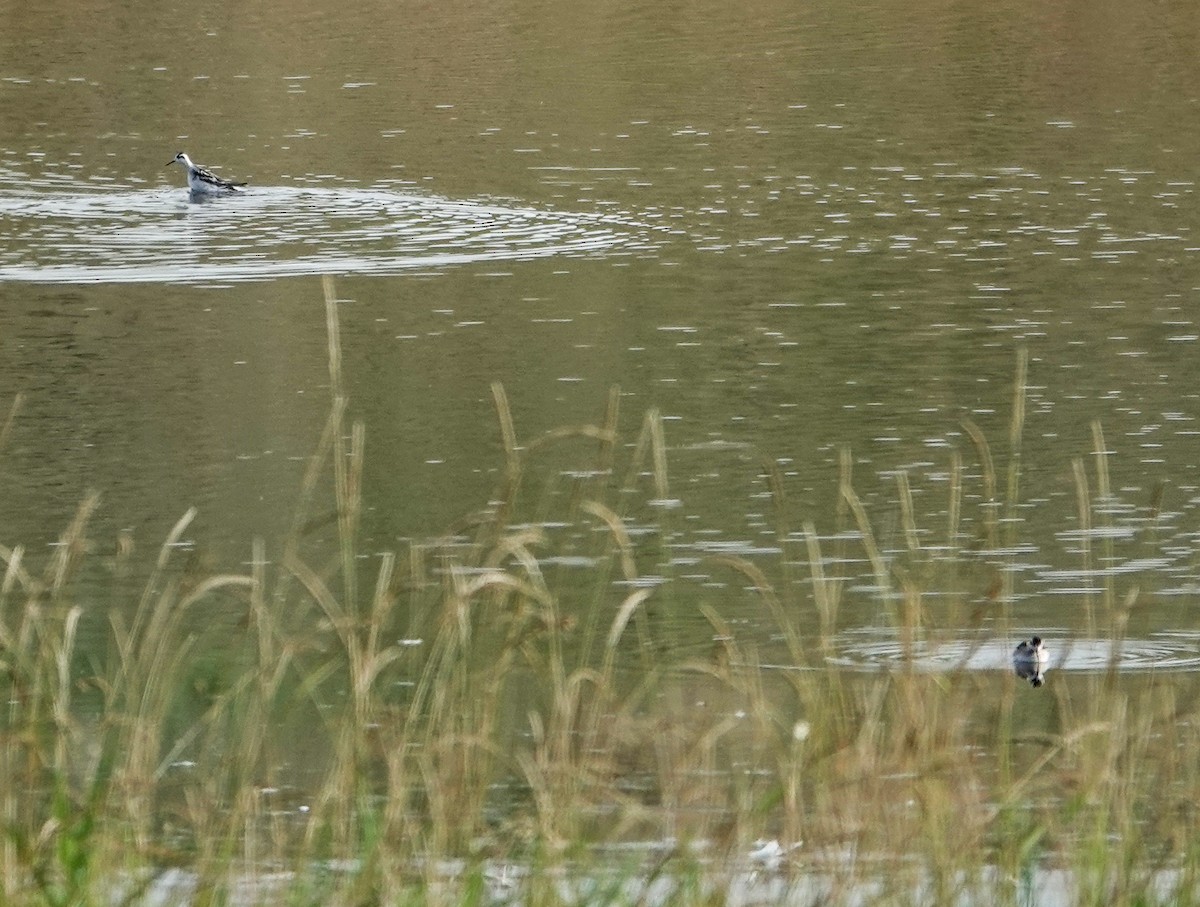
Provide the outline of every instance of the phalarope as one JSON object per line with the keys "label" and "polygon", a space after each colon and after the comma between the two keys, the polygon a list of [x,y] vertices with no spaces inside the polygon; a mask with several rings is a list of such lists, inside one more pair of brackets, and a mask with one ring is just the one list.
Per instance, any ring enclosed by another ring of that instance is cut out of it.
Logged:
{"label": "phalarope", "polygon": [[1044,681],[1043,667],[1049,662],[1049,654],[1040,637],[1035,636],[1030,640],[1019,643],[1013,653],[1013,663],[1015,672],[1017,676],[1027,680],[1035,687],[1041,686]]}
{"label": "phalarope", "polygon": [[219,178],[209,170],[193,163],[186,153],[181,151],[165,166],[169,166],[177,162],[183,164],[187,172],[188,185],[191,192],[197,194],[223,194],[236,192],[239,187],[245,186],[246,182],[235,182]]}
{"label": "phalarope", "polygon": [[1049,654],[1040,637],[1035,636],[1030,640],[1021,642],[1014,651],[1013,656],[1014,661],[1044,664],[1049,660]]}

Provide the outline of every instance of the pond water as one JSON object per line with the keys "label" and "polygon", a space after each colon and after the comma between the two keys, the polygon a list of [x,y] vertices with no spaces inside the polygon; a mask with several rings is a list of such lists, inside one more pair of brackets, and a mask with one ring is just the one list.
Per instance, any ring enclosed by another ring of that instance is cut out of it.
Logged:
{"label": "pond water", "polygon": [[[587,8],[536,1],[477,5],[313,4],[120,7],[101,17],[66,4],[6,5],[0,39],[0,405],[24,396],[3,460],[0,542],[51,546],[88,488],[105,496],[93,535],[103,550],[124,530],[151,549],[190,505],[200,508],[188,540],[217,564],[240,563],[254,537],[280,538],[329,406],[320,274],[336,276],[351,413],[367,424],[367,546],[379,551],[437,532],[486,502],[504,464],[489,386],[504,384],[522,443],[561,425],[599,421],[610,387],[619,385],[626,441],[652,406],[664,415],[674,507],[669,545],[677,567],[715,552],[775,563],[782,549],[761,464],[775,462],[786,486],[788,527],[811,521],[826,542],[834,535],[840,450],[852,451],[856,489],[880,527],[885,555],[905,548],[896,476],[907,475],[922,545],[944,544],[952,450],[965,458],[968,502],[979,501],[979,471],[964,419],[980,425],[1005,473],[1017,354],[1028,351],[1028,384],[1014,548],[984,553],[1011,575],[1015,622],[1068,636],[1086,628],[1080,597],[1138,586],[1145,604],[1132,618],[1128,666],[1196,667],[1194,636],[1153,637],[1158,630],[1197,631],[1184,609],[1200,592],[1200,389],[1200,218],[1195,179],[1200,83],[1195,20],[1187,3],[1095,8],[1084,29],[1066,12],[1025,0],[917,8],[880,3],[637,4],[618,0]],[[1100,421],[1112,490],[1103,527],[1079,526],[1073,462],[1083,457],[1096,493],[1093,422]],[[895,643],[876,649],[853,634],[879,630],[878,600],[868,594],[842,612],[846,666],[888,665]],[[178,149],[251,187],[235,197],[193,203],[168,160]],[[1082,640],[1059,670],[1108,659]],[[872,584],[867,558],[854,555],[864,587]]]}

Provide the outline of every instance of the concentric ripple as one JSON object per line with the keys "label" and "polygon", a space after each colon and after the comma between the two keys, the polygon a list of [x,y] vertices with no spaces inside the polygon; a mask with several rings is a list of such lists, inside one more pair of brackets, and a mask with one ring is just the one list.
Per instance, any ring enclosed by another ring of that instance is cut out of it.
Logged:
{"label": "concentric ripple", "polygon": [[[859,631],[845,636],[838,647],[838,654],[831,660],[836,664],[853,670],[883,671],[906,667],[919,671],[936,672],[959,670],[1011,670],[1011,654],[1018,639],[972,639],[916,641],[908,648],[892,634],[881,631]],[[1106,670],[1112,665],[1124,672],[1200,671],[1200,633],[1168,632],[1156,633],[1144,638],[1130,638],[1115,642],[1105,639],[1072,637],[1068,631],[1057,634],[1044,632],[1050,658],[1048,669],[1084,672]]]}
{"label": "concentric ripple", "polygon": [[621,216],[574,213],[481,201],[456,201],[387,188],[265,187],[205,201],[193,201],[184,189],[112,189],[104,191],[0,191],[0,280],[65,283],[100,282],[202,283],[262,280],[301,275],[362,273],[384,275],[483,262],[506,262],[553,256],[596,256],[652,248],[652,230]]}

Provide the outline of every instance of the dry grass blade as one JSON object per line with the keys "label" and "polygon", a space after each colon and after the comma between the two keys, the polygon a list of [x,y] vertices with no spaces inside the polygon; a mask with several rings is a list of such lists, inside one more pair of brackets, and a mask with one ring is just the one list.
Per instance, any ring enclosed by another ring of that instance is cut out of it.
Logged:
{"label": "dry grass blade", "polygon": [[0,585],[0,615],[3,614],[4,604],[15,587],[19,586],[28,593],[33,593],[41,585],[23,567],[24,550],[23,546],[17,546],[11,549],[0,545],[0,560],[4,561],[6,566],[3,581]]}
{"label": "dry grass blade", "polygon": [[652,447],[656,495],[659,500],[665,500],[669,498],[667,455],[665,435],[661,413],[654,407],[647,414],[647,423],[652,441]]}
{"label": "dry grass blade", "polygon": [[610,535],[616,543],[619,551],[622,574],[626,581],[633,581],[639,576],[634,555],[634,545],[620,516],[606,506],[596,501],[586,501],[581,504],[581,510],[602,520],[608,528]]}
{"label": "dry grass blade", "polygon": [[1009,436],[1010,459],[1008,473],[1008,484],[1006,503],[1011,517],[1018,501],[1020,464],[1027,395],[1029,354],[1027,349],[1023,347],[1017,350],[1016,373],[1014,379],[1012,411]]}
{"label": "dry grass blade", "polygon": [[615,649],[629,622],[637,610],[654,592],[650,589],[638,589],[628,595],[622,603],[615,616],[606,639],[606,646],[611,651]]}
{"label": "dry grass blade", "polygon": [[99,504],[100,496],[97,492],[89,492],[81,503],[71,523],[61,537],[46,579],[52,594],[57,596],[63,591],[72,568],[83,555],[86,542],[85,531],[88,522]]}
{"label": "dry grass blade", "polygon": [[820,619],[822,646],[828,646],[836,629],[839,600],[839,585],[828,580],[825,573],[823,556],[815,526],[810,520],[804,524],[804,532],[813,587],[813,595]]}
{"label": "dry grass blade", "polygon": [[220,589],[239,588],[252,588],[256,585],[253,577],[241,575],[229,574],[208,577],[202,580],[199,584],[180,600],[177,606],[180,609],[186,609],[204,597]]}
{"label": "dry grass blade", "polygon": [[669,490],[667,475],[666,444],[661,415],[657,409],[651,408],[646,413],[634,450],[624,484],[626,488],[636,487],[636,479],[644,468],[647,454],[651,457],[656,499],[661,500],[668,500]]}
{"label": "dry grass blade", "polygon": [[194,507],[187,510],[177,521],[160,548],[153,571],[144,586],[130,634],[135,637],[140,635],[143,627],[151,618],[155,596],[160,589],[164,573],[174,552],[179,546],[183,535],[197,515],[197,511]]}
{"label": "dry grass blade", "polygon": [[520,472],[520,462],[516,434],[510,405],[503,385],[499,382],[493,382],[491,388],[501,431],[502,445],[506,463],[506,470],[510,483],[515,481]]}
{"label": "dry grass blade", "polygon": [[785,520],[786,506],[786,492],[782,474],[777,461],[771,457],[759,452],[759,459],[771,498],[776,517],[776,533],[777,539],[782,540],[787,537],[787,528]]}
{"label": "dry grass blade", "polygon": [[[1102,564],[1114,564],[1113,512],[1111,507],[1105,506],[1112,498],[1108,464],[1108,460],[1112,453],[1107,447],[1101,422],[1097,419],[1091,422],[1096,479],[1096,497],[1102,506],[1096,508],[1095,514],[1100,524],[1098,528],[1101,551]],[[1112,571],[1104,571],[1104,607],[1111,612],[1114,608],[1116,599],[1115,577]]]}
{"label": "dry grass blade", "polygon": [[302,560],[289,554],[285,554],[283,566],[302,583],[309,594],[325,614],[348,652],[353,648],[353,638],[350,618],[346,610],[333,594],[317,573]]}
{"label": "dry grass blade", "polygon": [[[848,445],[841,445],[838,451],[838,488],[853,487],[853,468],[854,462],[852,452]],[[835,506],[835,534],[839,535],[844,531],[847,517],[848,503],[844,495],[839,492]]]}
{"label": "dry grass blade", "polygon": [[19,391],[14,397],[7,417],[2,427],[0,427],[0,453],[4,450],[11,435],[12,430],[17,417],[23,405],[25,394]]}
{"label": "dry grass blade", "polygon": [[1111,631],[1111,639],[1107,669],[1109,684],[1115,683],[1120,664],[1122,645],[1126,637],[1129,619],[1139,599],[1140,592],[1139,587],[1135,586],[1127,592],[1120,608],[1112,608]]}
{"label": "dry grass blade", "polygon": [[365,425],[357,419],[352,428],[350,451],[344,450],[340,433],[334,440],[334,460],[335,494],[337,506],[344,602],[348,609],[357,609],[358,602],[356,558],[357,552],[357,536],[362,509],[361,492],[361,481],[365,452]]}
{"label": "dry grass blade", "polygon": [[1047,767],[1063,752],[1077,747],[1084,738],[1098,734],[1110,733],[1112,726],[1110,722],[1090,722],[1072,730],[1057,740],[1052,740],[1046,751],[1027,768],[1021,777],[1013,782],[1006,790],[1002,805],[1008,807],[1014,806],[1024,799],[1027,791],[1040,777]]}
{"label": "dry grass blade", "polygon": [[[61,641],[54,653],[57,669],[56,695],[54,700],[53,711],[54,718],[61,729],[68,729],[71,724],[70,703],[73,686],[71,680],[71,663],[75,650],[75,642],[79,622],[83,612],[80,607],[74,606],[68,613],[64,626]],[[57,752],[56,763],[62,771],[67,769],[66,752]],[[65,744],[68,734],[64,732],[59,735],[60,745]]]}
{"label": "dry grass blade", "polygon": [[901,508],[901,516],[906,544],[910,552],[915,554],[920,551],[919,533],[916,524],[912,492],[907,472],[901,469],[895,474],[898,488],[898,496]]}
{"label": "dry grass blade", "polygon": [[395,553],[388,551],[382,555],[374,592],[372,597],[371,616],[371,624],[373,633],[382,625],[385,615],[389,611],[393,601],[391,589],[396,560]]}
{"label": "dry grass blade", "polygon": [[995,471],[989,444],[982,430],[972,420],[963,420],[962,425],[973,444],[980,459],[982,478],[984,485],[984,505],[987,548],[992,549],[998,548],[998,526]]}
{"label": "dry grass blade", "polygon": [[455,591],[458,598],[465,602],[485,591],[510,591],[548,607],[553,604],[553,599],[543,585],[529,582],[502,570],[494,569],[468,574],[455,571]]}
{"label": "dry grass blade", "polygon": [[1110,499],[1111,493],[1108,465],[1108,458],[1114,453],[1107,448],[1103,430],[1102,423],[1097,419],[1089,423],[1093,441],[1093,454],[1095,461],[1097,484],[1097,495],[1101,501]]}
{"label": "dry grass blade", "polygon": [[341,433],[347,402],[344,398],[339,398],[333,400],[320,438],[313,453],[308,459],[295,506],[291,529],[287,538],[287,545],[294,550],[298,546],[308,523],[312,500],[318,487],[321,473],[335,445],[335,440]]}
{"label": "dry grass blade", "polygon": [[611,473],[614,466],[619,419],[621,394],[619,386],[614,385],[610,388],[602,424],[603,434],[601,441],[597,466],[599,471],[606,473]]}
{"label": "dry grass blade", "polygon": [[961,527],[962,493],[962,460],[961,455],[957,449],[952,449],[949,470],[949,485],[947,515],[947,528],[946,545],[952,553],[958,550]]}
{"label": "dry grass blade", "polygon": [[786,642],[794,665],[801,666],[807,663],[804,653],[799,633],[791,617],[784,608],[774,587],[760,568],[755,564],[741,557],[726,555],[717,555],[706,558],[714,563],[726,565],[743,574],[752,584],[756,593],[765,602]]}
{"label": "dry grass blade", "polygon": [[[1092,512],[1090,491],[1086,469],[1082,458],[1076,458],[1071,461],[1076,493],[1076,511],[1078,522],[1079,547],[1081,562],[1081,569],[1084,576],[1092,576],[1092,527],[1091,516]],[[1093,596],[1090,591],[1085,591],[1084,595],[1087,617],[1087,625],[1089,633],[1094,632]]]}
{"label": "dry grass blade", "polygon": [[550,430],[528,444],[527,451],[534,452],[555,442],[573,438],[580,438],[600,441],[604,445],[609,445],[616,439],[616,435],[607,429],[591,425],[581,425],[577,426],[566,426]]}
{"label": "dry grass blade", "polygon": [[323,276],[322,283],[324,296],[326,320],[328,364],[332,399],[337,400],[344,398],[341,348],[340,339],[340,327],[337,309],[338,302],[333,277]]}
{"label": "dry grass blade", "polygon": [[887,595],[892,590],[888,569],[878,546],[865,508],[854,489],[848,485],[842,484],[841,493],[855,518],[863,545],[872,567],[876,582],[881,594]]}
{"label": "dry grass blade", "polygon": [[516,561],[528,576],[544,587],[544,579],[537,558],[531,550],[532,546],[541,544],[546,540],[543,531],[538,527],[529,527],[520,531],[508,533],[499,539],[493,549],[484,560],[485,566],[498,567],[511,559]]}

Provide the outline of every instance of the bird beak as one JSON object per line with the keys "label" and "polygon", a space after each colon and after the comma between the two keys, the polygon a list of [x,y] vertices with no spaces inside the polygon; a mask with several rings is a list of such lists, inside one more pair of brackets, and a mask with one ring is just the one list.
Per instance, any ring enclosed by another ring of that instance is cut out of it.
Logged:
{"label": "bird beak", "polygon": [[172,160],[168,161],[166,165],[163,166],[169,166],[177,161],[173,158]]}

